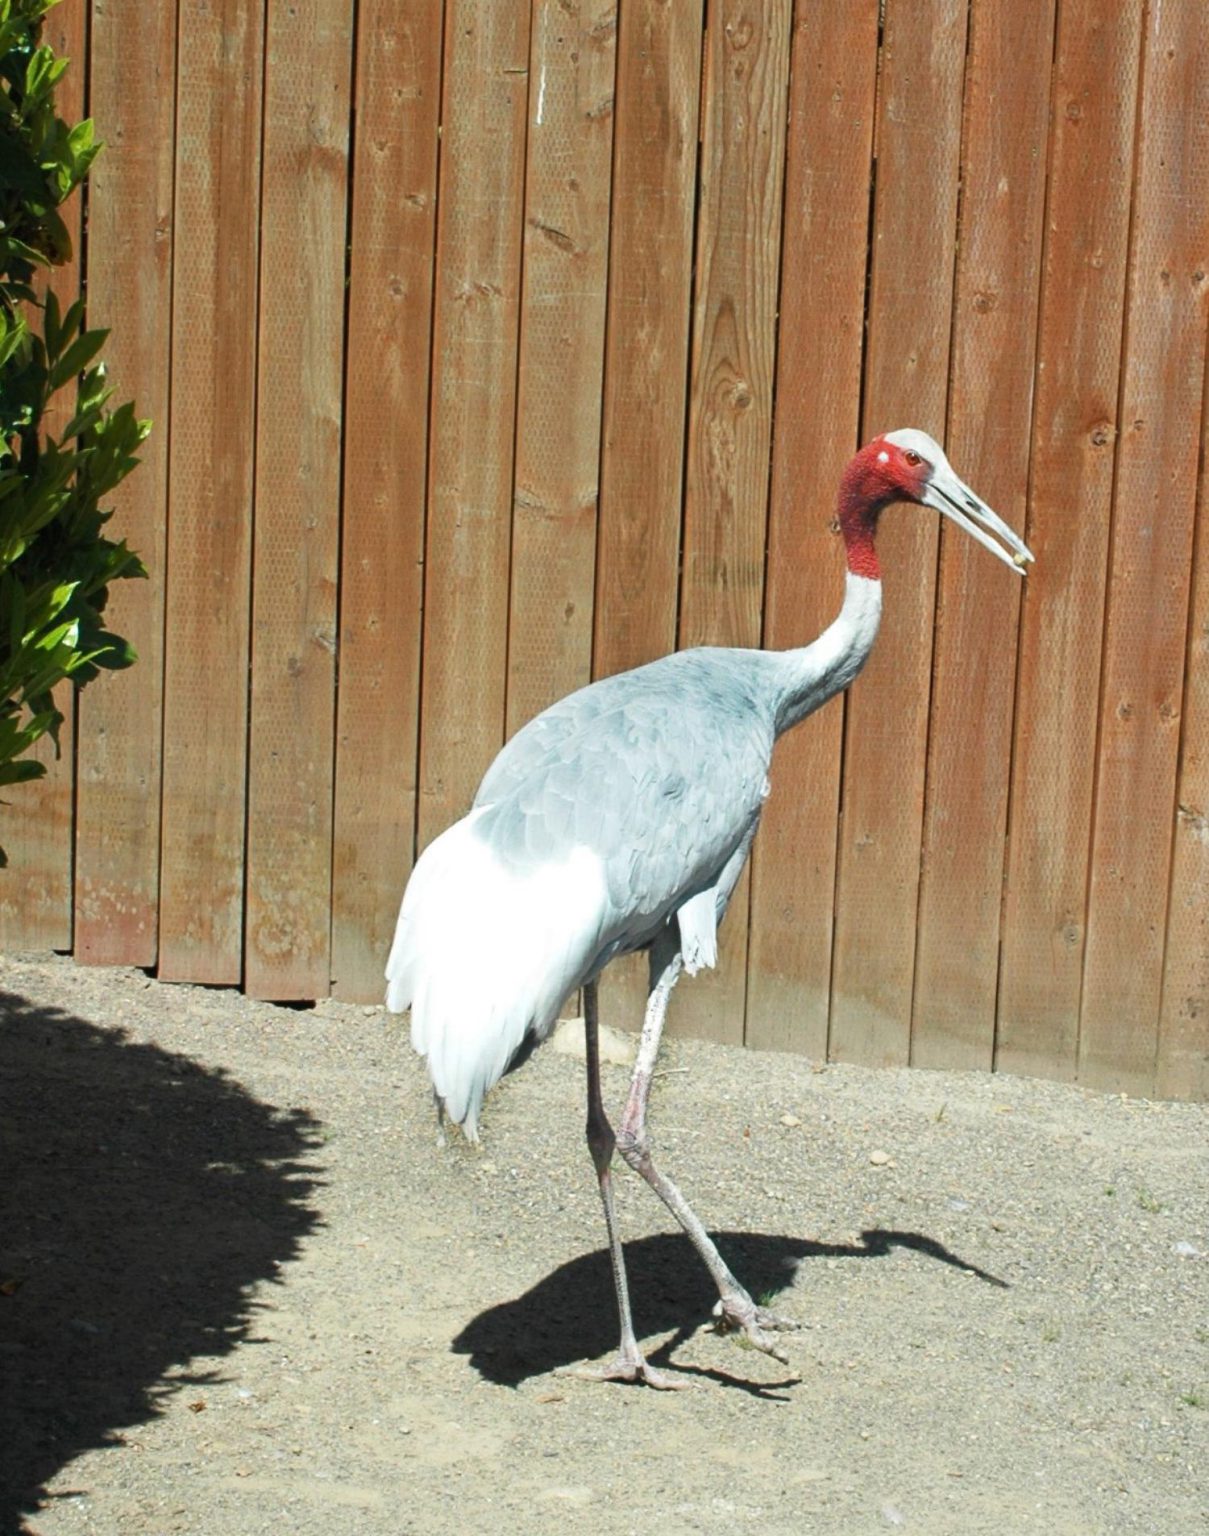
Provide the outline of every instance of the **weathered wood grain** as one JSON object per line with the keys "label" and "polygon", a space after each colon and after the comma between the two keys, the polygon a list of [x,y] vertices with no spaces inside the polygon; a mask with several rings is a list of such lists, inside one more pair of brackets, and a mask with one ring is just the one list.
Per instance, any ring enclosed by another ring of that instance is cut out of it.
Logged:
{"label": "weathered wood grain", "polygon": [[[960,529],[942,527],[911,1047],[912,1064],[991,1068],[993,1056],[1005,831],[1021,580]],[[1052,3],[1019,8],[1008,0],[974,0],[968,61],[948,446],[956,470],[1015,528],[1024,524],[1045,191],[1054,15]]]}
{"label": "weathered wood grain", "polygon": [[1038,561],[1029,575],[1022,612],[995,1064],[1007,1070],[1068,1078],[1074,1076],[1083,960],[1102,638],[1142,15],[1141,0],[1106,11],[1093,0],[1076,0],[1059,8],[1053,96],[1052,133],[1026,538]]}
{"label": "weathered wood grain", "polygon": [[156,426],[140,452],[141,466],[114,493],[112,535],[126,539],[145,561],[150,579],[115,583],[106,615],[114,630],[130,640],[140,659],[131,670],[102,676],[80,694],[78,713],[74,954],[87,963],[155,964],[157,956],[159,895],[164,592],[170,381],[176,43],[175,7],[146,7],[128,0],[93,7],[90,37],[90,112],[106,145],[90,173],[87,248],[88,325],[112,328],[104,351],[115,401],[133,399],[139,415],[151,418]]}
{"label": "weathered wood grain", "polygon": [[517,364],[529,47],[529,4],[511,0],[488,6],[469,0],[450,0],[446,17],[426,556],[418,840],[420,849],[468,809],[479,780],[503,741]]}
{"label": "weathered wood grain", "polygon": [[524,284],[521,304],[506,721],[509,736],[550,703],[590,681],[602,406],[602,387],[614,115],[616,8],[613,0],[589,0],[571,10],[558,0],[537,0],[532,27],[524,241]]}
{"label": "weathered wood grain", "polygon": [[332,886],[332,985],[335,996],[354,1001],[378,1001],[398,904],[412,864],[416,817],[424,542],[443,0],[365,0],[357,12],[356,114],[345,379],[344,473]]}
{"label": "weathered wood grain", "polygon": [[264,20],[237,0],[186,0],[180,7],[171,411],[170,415],[169,560],[166,572],[163,783],[159,969],[162,978],[235,985],[242,978],[246,815],[248,678],[256,395],[258,269]]}
{"label": "weathered wood grain", "polygon": [[[878,642],[847,700],[835,920],[830,1042],[835,1058],[875,1064],[905,1064],[909,1050],[938,539],[937,518],[905,508],[888,511],[879,528],[879,551],[884,574],[884,610]],[[886,7],[875,138],[877,176],[873,222],[862,436],[913,425],[943,439],[947,397],[967,10],[958,0],[934,0],[925,6],[890,0]]]}
{"label": "weathered wood grain", "polygon": [[1101,696],[1098,770],[1078,1065],[1078,1078],[1095,1086],[1145,1093],[1153,1091],[1176,798],[1176,776],[1204,383],[1209,256],[1209,35],[1196,8],[1156,7],[1146,17],[1127,306],[1109,586]]}
{"label": "weathered wood grain", "polygon": [[352,36],[352,0],[319,0],[307,9],[271,0],[266,23],[263,173],[251,666],[245,984],[252,996],[287,999],[325,996],[329,990],[336,614],[340,491],[346,208]]}
{"label": "weathered wood grain", "polygon": [[[1201,470],[1175,813],[1171,890],[1167,918],[1166,947],[1154,1093],[1160,1096],[1209,1101],[1209,900],[1209,534],[1205,528],[1209,509],[1209,480]],[[1201,465],[1209,459],[1209,416],[1202,419]]]}

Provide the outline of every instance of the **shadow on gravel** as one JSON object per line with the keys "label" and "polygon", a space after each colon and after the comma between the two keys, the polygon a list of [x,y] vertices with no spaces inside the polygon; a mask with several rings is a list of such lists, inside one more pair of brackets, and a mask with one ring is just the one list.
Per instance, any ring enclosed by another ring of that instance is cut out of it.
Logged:
{"label": "shadow on gravel", "polygon": [[[608,1251],[604,1247],[561,1266],[523,1295],[478,1314],[453,1342],[454,1352],[470,1355],[470,1362],[488,1381],[512,1387],[533,1376],[611,1353],[617,1345],[616,1309]],[[625,1253],[636,1327],[640,1340],[675,1328],[680,1332],[651,1356],[655,1364],[670,1365],[669,1354],[709,1317],[718,1295],[689,1240],[677,1232],[625,1242]],[[828,1244],[785,1236],[729,1232],[712,1233],[725,1260],[755,1299],[775,1307],[775,1296],[793,1282],[799,1263],[812,1258],[879,1258],[905,1247],[971,1274],[988,1284],[1006,1289],[1006,1282],[968,1263],[933,1239],[908,1231],[872,1229],[862,1232],[860,1244]]]}
{"label": "shadow on gravel", "polygon": [[21,1529],[20,1513],[35,1510],[46,1482],[82,1451],[123,1441],[123,1431],[154,1418],[177,1387],[216,1379],[217,1371],[188,1372],[190,1359],[223,1355],[248,1341],[257,1309],[250,1288],[276,1278],[320,1220],[312,1202],[319,1172],[311,1160],[318,1123],[303,1109],[280,1111],[259,1101],[222,1072],[9,992],[0,992],[0,1536]]}

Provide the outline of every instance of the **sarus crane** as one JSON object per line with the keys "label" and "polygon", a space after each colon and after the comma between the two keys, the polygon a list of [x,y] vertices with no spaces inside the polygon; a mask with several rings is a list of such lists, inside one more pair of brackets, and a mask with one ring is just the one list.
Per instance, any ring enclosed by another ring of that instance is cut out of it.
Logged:
{"label": "sarus crane", "polygon": [[[769,788],[768,772],[774,740],[853,682],[869,653],[879,626],[882,586],[874,542],[880,515],[890,503],[911,502],[936,509],[1020,572],[1033,557],[1023,542],[954,472],[937,442],[921,431],[906,428],[873,438],[846,466],[838,494],[838,524],[848,556],[844,600],[838,616],[812,644],[786,651],[713,647],[688,649],[584,687],[546,709],[510,739],[487,771],[469,813],[426,847],[407,883],[387,968],[387,1007],[411,1013],[411,1043],[426,1060],[439,1110],[475,1141],[483,1095],[549,1035],[569,994],[583,988],[587,1071],[587,1137],[603,1205],[620,1322],[620,1348],[613,1362],[585,1374],[667,1387],[681,1384],[646,1361],[635,1337],[609,1171],[615,1149],[656,1190],[698,1251],[718,1288],[717,1328],[742,1331],[754,1346],[784,1362],[788,1357],[773,1335],[796,1324],[758,1305],[730,1271],[700,1220],[652,1158],[646,1109],[669,996],[680,974],[716,964],[717,930],[751,847]],[[601,1104],[597,978],[615,956],[648,950],[650,990],[628,1101],[615,1134]]]}

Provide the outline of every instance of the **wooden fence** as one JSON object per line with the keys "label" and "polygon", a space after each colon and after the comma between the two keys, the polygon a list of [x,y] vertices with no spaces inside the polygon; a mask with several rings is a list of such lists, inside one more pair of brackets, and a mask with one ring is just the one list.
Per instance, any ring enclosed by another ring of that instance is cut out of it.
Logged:
{"label": "wooden fence", "polygon": [[[839,1059],[1030,1071],[1138,1092],[1209,1098],[1209,563],[1203,457],[1209,238],[1209,26],[1200,0],[470,0],[64,1],[47,26],[76,64],[63,87],[64,110],[91,113],[103,138],[71,285],[86,277],[91,324],[111,324],[111,379],[157,426],[114,519],[152,571],[113,593],[113,615],[142,660],[82,695],[58,765],[4,809],[0,939],[280,998],[374,999],[412,852],[458,816],[502,740],[549,700],[586,681],[696,642],[785,646],[811,639],[839,605],[842,561],[830,518],[840,468],[863,436],[914,424],[945,440],[957,469],[1030,540],[1038,561],[1026,587],[965,537],[906,507],[883,520],[886,618],[872,663],[853,689],[781,745],[756,857],[728,916],[719,971],[680,988],[672,1010],[682,1031]],[[605,1001],[616,1018],[636,1022],[636,974],[620,972]]]}

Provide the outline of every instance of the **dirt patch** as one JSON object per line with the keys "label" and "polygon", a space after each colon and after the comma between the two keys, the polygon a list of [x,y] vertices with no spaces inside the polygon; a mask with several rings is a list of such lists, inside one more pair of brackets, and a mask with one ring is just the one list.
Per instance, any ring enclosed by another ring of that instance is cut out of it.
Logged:
{"label": "dirt patch", "polygon": [[[567,1379],[558,1368],[612,1352],[616,1327],[599,1204],[584,1144],[581,1065],[546,1048],[488,1100],[482,1150],[437,1147],[426,1082],[398,1022],[375,1010],[328,1004],[302,1011],[41,956],[0,961],[3,1178],[0,1197],[0,1530],[138,1536],[498,1531],[707,1532],[1145,1533],[1151,1536],[1209,1528],[1209,1111],[1009,1078],[837,1067],[671,1039],[652,1101],[657,1151],[753,1293],[805,1324],[788,1342],[794,1370],[709,1332],[709,1280],[646,1186],[621,1170],[617,1189],[640,1338],[696,1390],[671,1394]],[[626,1075],[607,1068],[610,1102],[621,1099]]]}

